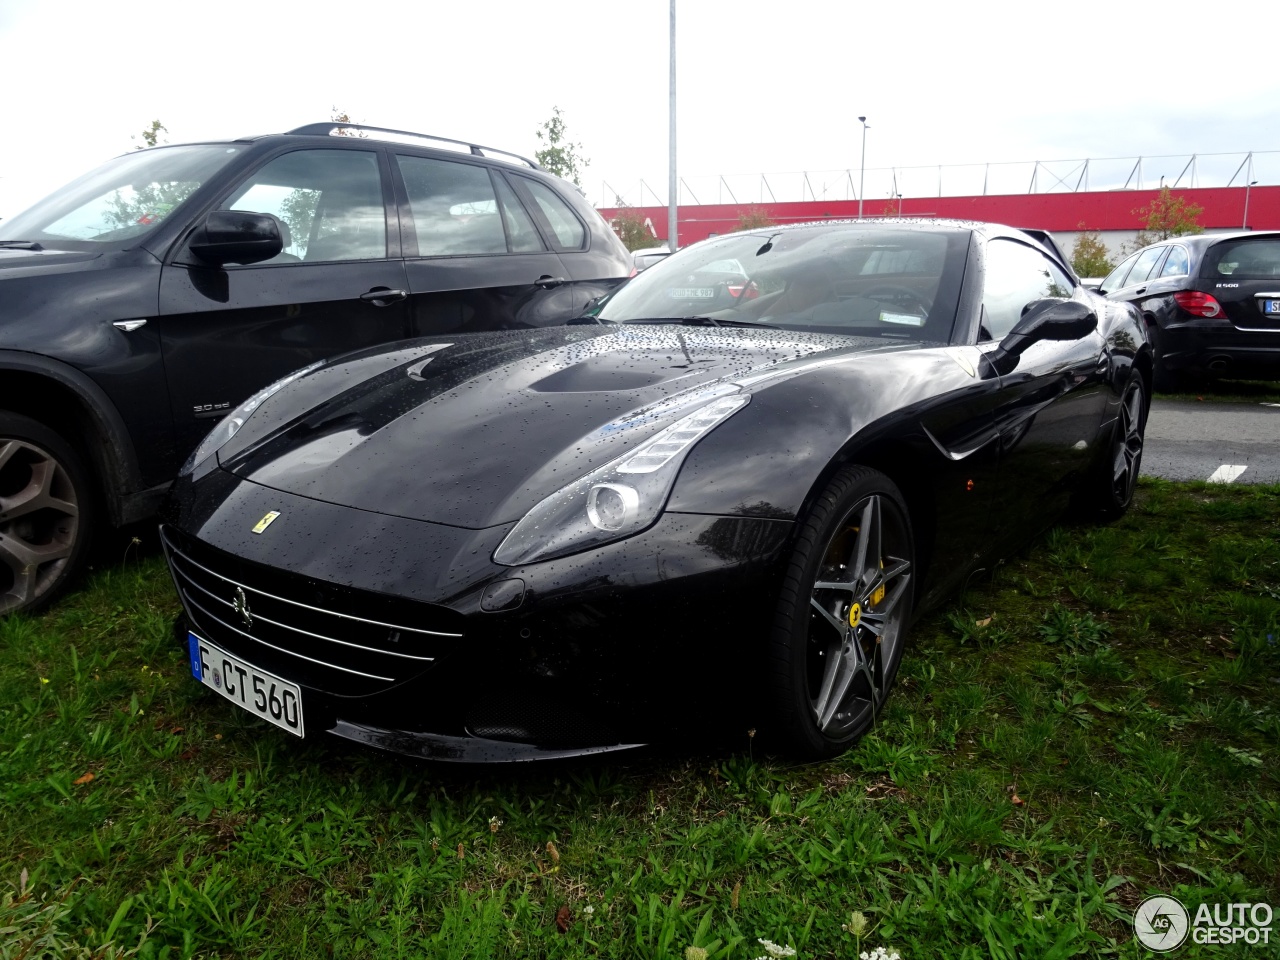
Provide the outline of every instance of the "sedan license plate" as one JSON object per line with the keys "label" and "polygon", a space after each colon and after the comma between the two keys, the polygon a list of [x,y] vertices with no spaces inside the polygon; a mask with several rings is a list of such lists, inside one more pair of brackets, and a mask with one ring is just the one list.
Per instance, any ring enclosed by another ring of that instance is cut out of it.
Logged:
{"label": "sedan license plate", "polygon": [[188,638],[191,671],[194,677],[206,686],[265,720],[299,737],[305,737],[300,687],[260,669],[190,632]]}
{"label": "sedan license plate", "polygon": [[1280,300],[1271,299],[1267,299],[1262,302],[1264,315],[1271,316],[1280,316]]}
{"label": "sedan license plate", "polygon": [[707,300],[714,299],[716,295],[716,289],[713,287],[698,287],[696,288],[672,288],[668,290],[668,294],[672,299],[687,300]]}

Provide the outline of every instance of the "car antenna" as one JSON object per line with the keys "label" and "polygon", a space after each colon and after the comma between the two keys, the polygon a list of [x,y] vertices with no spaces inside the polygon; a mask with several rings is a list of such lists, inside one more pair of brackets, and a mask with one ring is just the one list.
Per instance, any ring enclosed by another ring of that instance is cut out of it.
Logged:
{"label": "car antenna", "polygon": [[772,249],[774,239],[781,234],[779,233],[775,233],[769,237],[765,243],[756,251],[756,256],[759,256],[767,252]]}

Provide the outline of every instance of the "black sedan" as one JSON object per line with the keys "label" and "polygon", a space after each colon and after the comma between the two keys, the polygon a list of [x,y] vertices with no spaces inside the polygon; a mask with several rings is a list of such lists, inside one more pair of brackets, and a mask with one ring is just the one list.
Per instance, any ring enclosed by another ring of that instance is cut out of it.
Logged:
{"label": "black sedan", "polygon": [[[299,371],[233,410],[196,451],[174,489],[161,534],[187,619],[179,626],[194,678],[239,706],[300,737],[322,731],[407,754],[458,760],[532,759],[617,749],[695,727],[755,728],[786,753],[807,758],[838,754],[871,726],[893,683],[911,621],[975,570],[1019,547],[1069,503],[1098,516],[1119,516],[1131,501],[1141,456],[1153,360],[1136,310],[1085,291],[1063,263],[1024,232],[986,224],[866,220],[740,233],[697,244],[642,273],[579,322],[556,328],[424,339],[348,355]],[[687,311],[687,277],[733,260],[751,292],[697,313]]]}
{"label": "black sedan", "polygon": [[1280,232],[1236,233],[1179,237],[1143,248],[1122,262],[1101,284],[1099,291],[1113,300],[1133,303],[1143,316],[1154,351],[1154,387],[1162,391],[1189,387],[1211,376],[1280,378]]}

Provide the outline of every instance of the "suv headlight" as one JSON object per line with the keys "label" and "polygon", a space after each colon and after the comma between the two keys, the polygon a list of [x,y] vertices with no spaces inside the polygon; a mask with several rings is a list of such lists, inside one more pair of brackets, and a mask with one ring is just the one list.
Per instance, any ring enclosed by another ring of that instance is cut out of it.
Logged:
{"label": "suv headlight", "polygon": [[749,393],[718,398],[658,432],[641,445],[548,496],[529,511],[509,533],[492,556],[495,562],[509,566],[557,558],[636,534],[653,523],[664,506],[681,464],[694,445],[705,435],[749,402]]}
{"label": "suv headlight", "polygon": [[253,413],[272,396],[284,387],[319,368],[327,361],[321,360],[298,370],[258,391],[223,418],[201,442],[181,470],[180,477],[194,473],[198,467],[211,457],[234,436]]}

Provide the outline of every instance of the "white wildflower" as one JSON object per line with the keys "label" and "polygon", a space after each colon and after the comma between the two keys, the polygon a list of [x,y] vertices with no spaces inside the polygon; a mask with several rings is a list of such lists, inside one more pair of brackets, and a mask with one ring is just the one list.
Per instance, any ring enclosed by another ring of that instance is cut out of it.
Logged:
{"label": "white wildflower", "polygon": [[582,912],[585,916],[590,917],[594,912],[594,907],[589,904],[582,908]]}
{"label": "white wildflower", "polygon": [[789,945],[784,947],[764,938],[758,938],[758,941],[764,948],[767,955],[756,960],[781,960],[781,958],[793,957],[797,954],[795,948]]}
{"label": "white wildflower", "polygon": [[896,950],[891,952],[887,951],[883,946],[876,948],[869,952],[862,952],[859,956],[860,960],[901,960],[899,953]]}

